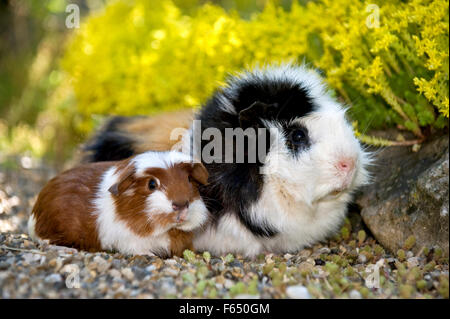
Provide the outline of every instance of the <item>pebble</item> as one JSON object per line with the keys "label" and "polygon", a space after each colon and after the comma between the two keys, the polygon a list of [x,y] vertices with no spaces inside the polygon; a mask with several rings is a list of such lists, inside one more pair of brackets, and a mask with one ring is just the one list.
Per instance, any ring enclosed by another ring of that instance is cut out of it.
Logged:
{"label": "pebble", "polygon": [[171,283],[166,281],[164,282],[163,282],[160,289],[163,296],[172,295],[176,295],[177,293],[176,287]]}
{"label": "pebble", "polygon": [[349,297],[352,299],[361,299],[362,297],[359,291],[355,290],[351,290],[349,294]]}
{"label": "pebble", "polygon": [[93,260],[97,265],[96,268],[100,273],[104,273],[105,272],[110,268],[112,264],[110,263],[100,256],[95,256]]}
{"label": "pebble", "polygon": [[164,273],[170,276],[174,277],[178,275],[179,274],[179,270],[177,269],[172,268],[168,268],[164,270]]}
{"label": "pebble", "polygon": [[358,257],[358,262],[361,262],[359,263],[365,264],[367,262],[367,258],[365,254],[359,254]]}
{"label": "pebble", "polygon": [[320,254],[329,254],[331,253],[331,249],[327,247],[323,247],[319,249],[318,252]]}
{"label": "pebble", "polygon": [[419,258],[417,257],[411,257],[407,259],[407,262],[408,268],[412,268],[418,266],[419,264]]}
{"label": "pebble", "polygon": [[123,269],[122,268],[121,273],[127,280],[132,281],[134,278],[134,274],[130,267],[129,269],[128,267]]}
{"label": "pebble", "polygon": [[56,283],[62,281],[62,276],[59,274],[52,274],[50,275],[46,277],[45,277],[44,281],[47,283]]}
{"label": "pebble", "polygon": [[111,277],[115,278],[119,278],[120,279],[122,277],[121,272],[116,269],[110,269],[108,273]]}
{"label": "pebble", "polygon": [[291,286],[287,287],[286,292],[287,296],[292,299],[310,299],[311,297],[306,287],[301,285],[296,285],[298,286]]}

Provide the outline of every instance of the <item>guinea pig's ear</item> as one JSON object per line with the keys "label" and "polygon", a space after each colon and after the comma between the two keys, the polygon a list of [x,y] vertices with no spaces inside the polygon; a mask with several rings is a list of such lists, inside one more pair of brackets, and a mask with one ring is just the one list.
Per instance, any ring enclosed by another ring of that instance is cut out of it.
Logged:
{"label": "guinea pig's ear", "polygon": [[190,176],[194,179],[199,183],[203,185],[207,185],[209,183],[207,182],[209,175],[207,170],[202,163],[193,163],[191,173],[190,171]]}
{"label": "guinea pig's ear", "polygon": [[277,104],[268,104],[257,101],[250,106],[246,108],[239,112],[239,120],[241,128],[246,128],[254,126],[257,126],[258,122],[257,122],[261,117],[268,118],[275,118],[277,113]]}
{"label": "guinea pig's ear", "polygon": [[132,178],[135,172],[135,168],[131,166],[128,166],[120,175],[118,182],[112,185],[108,190],[109,192],[115,196],[116,196],[125,191],[133,182],[133,178]]}

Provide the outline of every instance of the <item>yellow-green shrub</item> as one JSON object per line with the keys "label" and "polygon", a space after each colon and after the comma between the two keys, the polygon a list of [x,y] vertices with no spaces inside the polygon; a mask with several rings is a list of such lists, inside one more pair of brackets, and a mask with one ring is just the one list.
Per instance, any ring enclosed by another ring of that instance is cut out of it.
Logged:
{"label": "yellow-green shrub", "polygon": [[[206,4],[193,11],[190,16],[184,15],[171,1],[119,0],[110,3],[102,13],[88,17],[67,48],[63,65],[72,78],[80,112],[89,120],[91,114],[147,114],[163,110],[198,106],[220,85],[228,73],[258,64],[293,60],[297,62],[307,61],[321,70],[335,93],[351,106],[351,114],[361,127],[385,127],[399,124],[422,138],[423,127],[443,127],[447,125],[449,110],[448,90],[449,86],[448,1],[442,0],[385,1],[325,0],[308,3],[305,7],[294,2],[288,11],[271,2],[259,13],[246,20],[234,12],[230,13],[215,5]],[[379,6],[379,27],[373,27],[372,13],[365,10],[371,2]]]}

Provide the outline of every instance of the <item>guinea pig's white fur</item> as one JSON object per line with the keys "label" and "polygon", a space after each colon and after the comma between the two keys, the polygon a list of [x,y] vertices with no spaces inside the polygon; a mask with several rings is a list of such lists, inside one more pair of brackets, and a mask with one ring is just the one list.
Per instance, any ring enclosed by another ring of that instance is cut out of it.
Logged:
{"label": "guinea pig's white fur", "polygon": [[[307,129],[310,141],[310,148],[293,156],[287,147],[286,137],[279,122],[274,120],[263,120],[265,128],[272,128],[275,137],[261,170],[264,182],[258,199],[246,209],[251,224],[267,226],[276,230],[276,234],[272,236],[259,236],[243,225],[238,213],[234,211],[222,212],[217,222],[204,230],[197,232],[193,246],[200,251],[207,250],[217,254],[222,254],[232,252],[251,257],[266,251],[276,253],[295,252],[318,241],[323,240],[338,229],[344,218],[352,193],[358,187],[369,182],[369,175],[365,168],[370,162],[370,156],[362,148],[353,133],[351,126],[345,117],[345,108],[330,96],[318,75],[302,66],[298,67],[287,64],[276,67],[263,68],[244,73],[230,81],[224,91],[216,96],[222,111],[232,114],[237,114],[230,97],[236,97],[241,86],[251,82],[276,82],[280,81],[292,83],[306,90],[315,107],[313,111],[304,116],[292,118],[290,122],[300,124]],[[355,161],[354,174],[344,174],[335,166],[340,159]],[[183,150],[189,150],[191,145],[184,145]],[[189,142],[190,138],[184,138],[185,143]]]}

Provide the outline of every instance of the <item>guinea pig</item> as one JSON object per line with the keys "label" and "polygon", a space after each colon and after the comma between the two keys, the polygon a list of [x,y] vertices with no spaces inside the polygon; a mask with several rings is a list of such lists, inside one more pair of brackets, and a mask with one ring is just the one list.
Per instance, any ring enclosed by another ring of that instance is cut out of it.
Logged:
{"label": "guinea pig", "polygon": [[33,239],[48,239],[53,244],[73,247],[90,251],[111,250],[126,254],[156,255],[164,257],[174,255],[181,255],[184,249],[192,249],[192,230],[202,225],[207,220],[207,210],[199,194],[198,187],[207,183],[208,174],[202,163],[194,163],[187,155],[177,152],[152,152],[143,153],[125,160],[86,164],[66,171],[50,180],[39,194],[28,223],[29,233]]}
{"label": "guinea pig", "polygon": [[[213,217],[204,229],[195,232],[194,248],[220,254],[231,252],[251,257],[263,252],[283,253],[296,252],[304,247],[325,239],[339,229],[355,190],[370,181],[366,167],[371,163],[371,156],[362,147],[354,135],[352,127],[346,118],[346,108],[333,98],[316,72],[305,67],[291,64],[283,64],[252,69],[229,77],[224,86],[218,89],[197,113],[193,122],[182,138],[181,147],[183,151],[201,159],[209,173],[209,185],[200,187],[201,195]],[[249,144],[245,144],[243,154],[238,154],[237,148],[233,148],[232,161],[227,161],[224,152],[206,160],[203,155],[215,138],[219,138],[222,146],[235,138],[226,135],[226,129],[246,129],[251,128],[268,130],[269,134],[255,137],[257,141],[270,138],[265,147],[265,156],[255,162],[249,161]],[[89,144],[91,153],[98,157],[107,155],[107,148],[125,149],[133,154],[139,151],[140,142],[130,128],[132,123],[146,122],[146,118],[129,118],[123,120],[125,124],[119,125],[109,132],[104,130]],[[113,139],[105,143],[98,137],[106,134],[119,134],[123,139]],[[199,153],[194,147],[199,135],[201,137]],[[218,130],[220,134],[204,134],[211,128]],[[244,162],[234,161],[239,155],[244,155]],[[173,145],[168,141],[158,141],[159,145]],[[153,131],[145,138],[149,140],[156,135]]]}

